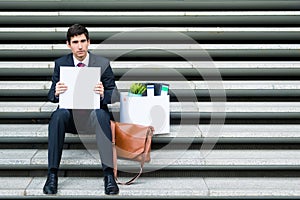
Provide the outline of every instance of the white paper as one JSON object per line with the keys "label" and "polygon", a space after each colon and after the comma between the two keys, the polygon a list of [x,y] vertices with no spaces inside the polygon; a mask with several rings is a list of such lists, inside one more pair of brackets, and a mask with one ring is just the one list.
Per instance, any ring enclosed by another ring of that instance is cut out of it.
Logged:
{"label": "white paper", "polygon": [[149,126],[148,125],[153,126],[155,130],[154,134],[170,133],[170,110],[169,95],[165,96],[141,96],[143,97],[128,96],[128,92],[121,92],[120,101],[120,122],[128,123],[132,123]]}
{"label": "white paper", "polygon": [[100,94],[95,94],[94,88],[100,80],[101,68],[99,67],[68,67],[60,66],[60,81],[64,83],[68,87],[67,91],[59,95],[59,104],[60,108],[73,109],[100,109]]}

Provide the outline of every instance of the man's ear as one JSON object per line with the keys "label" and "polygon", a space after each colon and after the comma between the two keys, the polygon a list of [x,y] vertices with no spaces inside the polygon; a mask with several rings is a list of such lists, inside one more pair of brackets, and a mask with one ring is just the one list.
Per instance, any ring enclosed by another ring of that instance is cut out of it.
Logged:
{"label": "man's ear", "polygon": [[70,45],[68,41],[66,41],[67,46],[70,48]]}

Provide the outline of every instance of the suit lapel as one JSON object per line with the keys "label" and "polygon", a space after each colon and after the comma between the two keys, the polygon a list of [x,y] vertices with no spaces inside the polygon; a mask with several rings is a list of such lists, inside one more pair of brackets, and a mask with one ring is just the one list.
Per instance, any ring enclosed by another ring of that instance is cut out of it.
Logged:
{"label": "suit lapel", "polygon": [[93,67],[97,66],[96,59],[95,55],[91,53],[89,53],[89,66],[93,66]]}
{"label": "suit lapel", "polygon": [[72,54],[68,54],[66,61],[66,66],[74,66],[73,54],[71,53]]}
{"label": "suit lapel", "polygon": [[100,73],[100,78],[102,75],[102,68],[100,64],[99,63],[98,61],[97,63],[97,56],[91,53],[89,53],[89,63],[88,67],[91,67],[89,66],[94,67],[100,67],[101,68]]}

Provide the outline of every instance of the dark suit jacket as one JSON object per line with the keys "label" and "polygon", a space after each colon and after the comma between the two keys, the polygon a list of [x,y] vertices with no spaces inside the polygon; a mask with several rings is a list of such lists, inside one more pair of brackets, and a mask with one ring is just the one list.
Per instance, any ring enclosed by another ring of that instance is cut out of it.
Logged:
{"label": "dark suit jacket", "polygon": [[[115,78],[108,59],[91,53],[89,53],[89,66],[96,67],[101,67],[101,82],[103,83],[104,89],[104,97],[101,101],[101,108],[107,108],[107,104],[113,103],[112,99],[113,93],[117,91],[116,90]],[[59,98],[55,97],[55,88],[56,84],[60,79],[59,74],[60,76],[60,66],[67,66],[74,67],[73,54],[71,53],[69,54],[61,57],[55,60],[55,66],[54,71],[52,77],[52,84],[50,89],[48,93],[48,100],[52,102],[57,103],[59,100]]]}

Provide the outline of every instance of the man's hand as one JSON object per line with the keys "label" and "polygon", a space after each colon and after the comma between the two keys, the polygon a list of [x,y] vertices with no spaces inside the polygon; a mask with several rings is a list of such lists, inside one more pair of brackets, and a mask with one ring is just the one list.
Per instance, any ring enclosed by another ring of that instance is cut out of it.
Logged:
{"label": "man's hand", "polygon": [[98,82],[95,87],[94,89],[95,93],[100,94],[100,97],[103,98],[104,96],[104,88],[102,82]]}
{"label": "man's hand", "polygon": [[57,97],[61,94],[65,92],[68,88],[64,83],[59,81],[59,82],[56,83],[55,92],[55,96]]}

